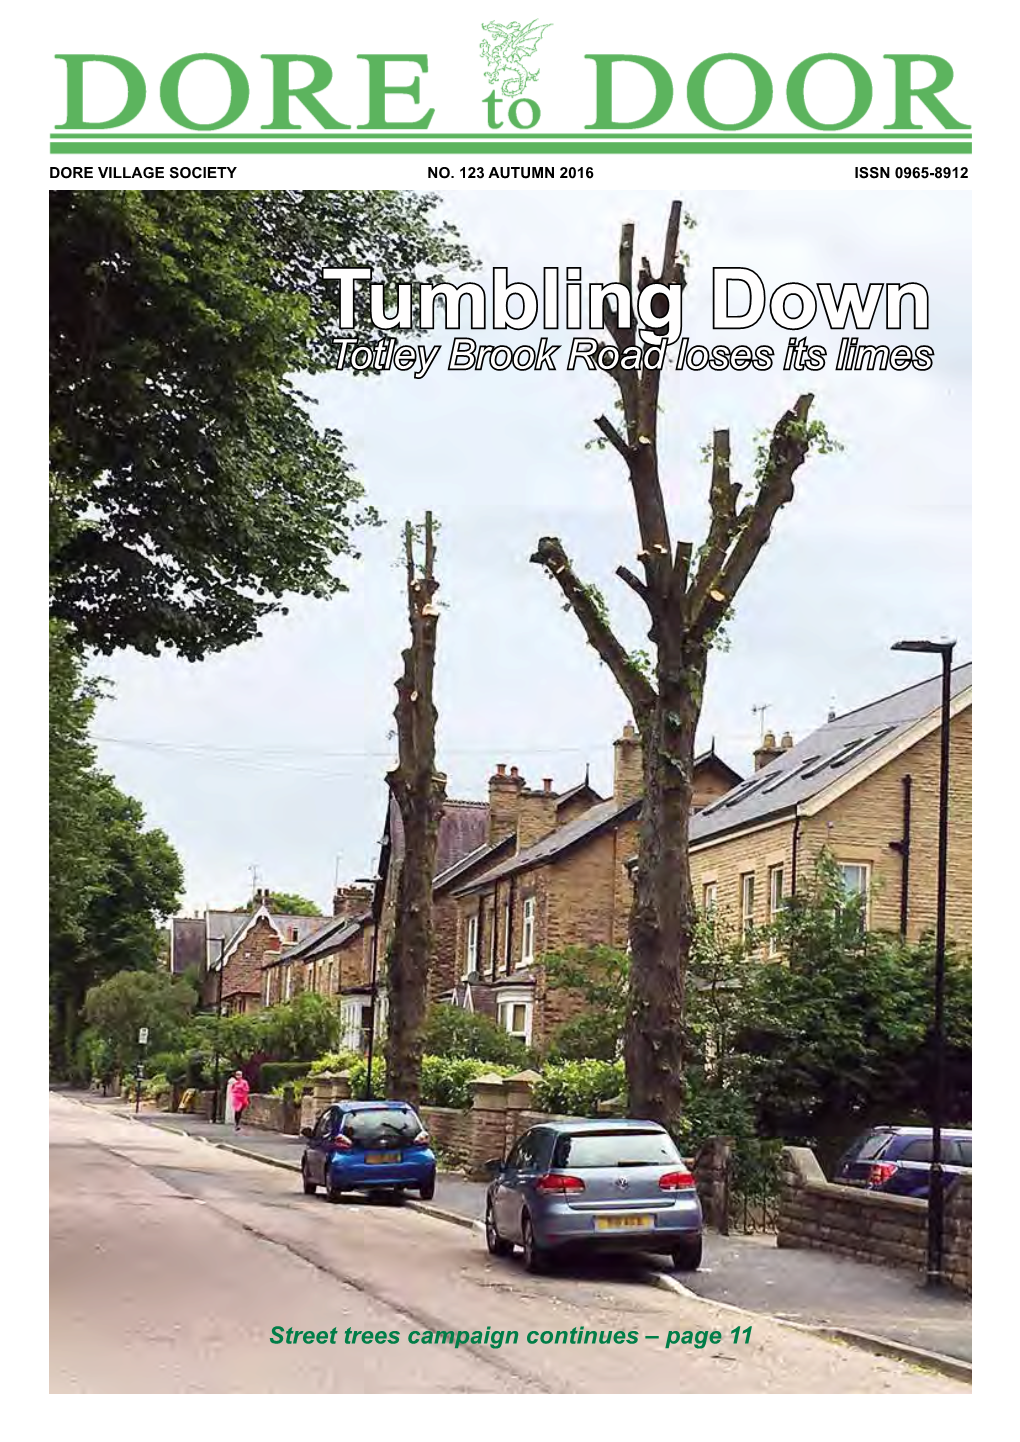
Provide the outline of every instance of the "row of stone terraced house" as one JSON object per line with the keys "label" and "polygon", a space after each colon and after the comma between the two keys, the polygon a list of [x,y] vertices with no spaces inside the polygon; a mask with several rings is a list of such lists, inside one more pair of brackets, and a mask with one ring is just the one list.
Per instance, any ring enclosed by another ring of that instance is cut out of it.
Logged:
{"label": "row of stone terraced house", "polygon": [[[864,895],[869,926],[916,937],[934,925],[941,683],[934,678],[829,720],[800,743],[766,733],[746,779],[710,750],[696,758],[690,859],[696,897],[705,909],[718,908],[740,929],[768,924],[809,873],[823,847],[840,863],[847,888]],[[614,793],[604,798],[585,781],[559,794],[548,779],[533,789],[513,766],[497,765],[485,801],[448,800],[441,820],[434,891],[435,953],[430,973],[430,997],[493,1017],[501,1028],[539,1050],[583,1004],[578,996],[548,984],[541,958],[568,945],[606,944],[625,948],[642,787],[641,741],[630,723],[614,744]],[[375,886],[339,888],[332,919],[274,916],[265,896],[255,913],[211,913],[182,923],[199,932],[205,972],[203,999],[230,1012],[274,1004],[307,988],[340,1000],[344,1046],[362,1047],[371,1015],[373,975],[378,979],[378,1026],[385,1021],[385,959],[403,850],[399,815],[392,803],[387,813]],[[952,672],[948,926],[951,937],[969,946],[971,932],[971,666]],[[172,966],[179,971],[180,943],[174,939]]]}

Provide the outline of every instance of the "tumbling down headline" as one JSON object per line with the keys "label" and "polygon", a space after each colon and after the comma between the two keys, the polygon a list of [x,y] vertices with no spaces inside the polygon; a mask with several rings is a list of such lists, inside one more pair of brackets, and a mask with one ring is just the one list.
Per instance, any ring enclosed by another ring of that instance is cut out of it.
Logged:
{"label": "tumbling down headline", "polygon": [[[611,344],[585,333],[556,343],[543,334],[537,345],[485,344],[462,334],[451,341],[446,370],[528,371],[584,368],[604,371],[653,369],[767,371],[778,362],[775,347],[767,344],[698,344],[683,334],[684,283],[667,284],[650,280],[633,292],[625,283],[583,282],[581,267],[567,266],[561,283],[560,267],[544,267],[541,291],[522,281],[510,281],[506,267],[492,267],[490,287],[473,280],[461,284],[378,280],[367,266],[324,269],[324,279],[337,283],[340,330],[353,331],[368,318],[374,331],[485,330],[521,332],[538,325],[544,332],[609,331]],[[823,320],[833,332],[866,331],[877,325],[891,331],[929,329],[929,295],[921,282],[875,282],[867,285],[785,282],[769,293],[760,275],[748,267],[715,267],[712,276],[712,328],[716,331],[749,331],[767,316],[780,329],[795,333]],[[404,344],[394,335],[370,344],[353,337],[339,342],[337,368],[410,371],[419,379],[429,374],[442,350],[441,344]],[[865,344],[855,335],[843,334],[835,351],[835,370],[930,370],[935,357],[929,345]],[[780,362],[785,371],[820,371],[828,364],[830,348],[791,334]]]}

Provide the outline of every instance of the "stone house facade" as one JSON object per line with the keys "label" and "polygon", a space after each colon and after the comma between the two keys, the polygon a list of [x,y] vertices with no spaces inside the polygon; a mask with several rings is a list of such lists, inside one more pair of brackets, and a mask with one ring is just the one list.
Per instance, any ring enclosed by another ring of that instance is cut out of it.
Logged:
{"label": "stone house facade", "polygon": [[[528,791],[521,778],[498,767],[489,788],[500,796],[499,815],[515,826],[513,854],[455,889],[458,906],[457,949],[459,980],[452,999],[470,1009],[492,1015],[503,1029],[539,1050],[549,1043],[558,1027],[584,1009],[583,999],[573,992],[549,985],[541,959],[545,954],[575,945],[626,946],[632,890],[626,865],[636,846],[643,781],[641,742],[630,722],[614,744],[614,785],[612,798],[565,805],[545,783],[541,791]],[[742,779],[711,750],[698,758],[695,767],[695,805],[707,805]]]}
{"label": "stone house facade", "polygon": [[[846,888],[864,895],[869,929],[898,931],[912,941],[935,926],[940,727],[940,682],[937,677],[830,720],[795,746],[788,735],[777,748],[770,734],[758,756],[765,760],[748,780],[692,820],[690,861],[696,901],[704,909],[715,909],[733,929],[766,925],[812,873],[818,854],[825,848],[842,868]],[[971,666],[954,670],[950,730],[950,805],[947,928],[949,936],[965,946],[971,942],[971,763],[972,709]]]}

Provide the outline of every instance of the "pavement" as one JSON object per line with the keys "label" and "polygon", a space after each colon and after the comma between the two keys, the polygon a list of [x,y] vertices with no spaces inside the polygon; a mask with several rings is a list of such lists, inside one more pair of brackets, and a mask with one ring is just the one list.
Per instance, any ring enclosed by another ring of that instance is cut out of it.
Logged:
{"label": "pavement", "polygon": [[[302,1194],[291,1172],[166,1129],[137,1123],[114,1108],[83,1104],[65,1095],[51,1095],[51,1389],[58,1393],[501,1393],[548,1393],[967,1394],[967,1384],[887,1357],[878,1357],[691,1295],[647,1286],[647,1269],[638,1258],[595,1259],[540,1277],[529,1276],[516,1259],[493,1259],[473,1232],[402,1206],[351,1196],[335,1207]],[[295,1145],[282,1138],[258,1139],[280,1148]]]}
{"label": "pavement", "polygon": [[[871,1265],[809,1249],[778,1249],[773,1236],[721,1236],[708,1230],[702,1267],[696,1274],[683,1274],[682,1285],[698,1297],[803,1325],[872,1338],[969,1363],[972,1358],[972,1308],[970,1299],[954,1291],[929,1292],[907,1271]],[[214,1124],[187,1116],[142,1111],[139,1118],[151,1125],[175,1128],[190,1135],[298,1170],[304,1139],[244,1127],[236,1134],[232,1126]],[[413,1209],[481,1223],[485,1208],[485,1183],[467,1181],[460,1173],[439,1173],[432,1203],[410,1202]],[[90,1096],[89,1101],[116,1111],[127,1109],[122,1101],[101,1101]],[[667,1274],[668,1264],[650,1258],[649,1268]]]}

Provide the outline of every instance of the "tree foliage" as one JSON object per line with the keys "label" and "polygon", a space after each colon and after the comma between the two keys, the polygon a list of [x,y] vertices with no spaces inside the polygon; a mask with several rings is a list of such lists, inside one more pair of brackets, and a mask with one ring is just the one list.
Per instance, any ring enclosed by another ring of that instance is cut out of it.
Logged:
{"label": "tree foliage", "polygon": [[94,1034],[104,1046],[117,1069],[125,1071],[132,1067],[138,1054],[138,1033],[141,1026],[149,1029],[148,1047],[153,1051],[172,1050],[182,1038],[196,1001],[196,994],[190,986],[164,972],[122,971],[88,990],[85,1002],[85,1017]]}
{"label": "tree foliage", "polygon": [[[269,894],[266,903],[271,912],[284,915],[319,917],[324,914],[315,902],[298,894],[274,891]],[[257,894],[242,905],[232,909],[236,911],[254,911],[266,898],[261,894]]]}
{"label": "tree foliage", "polygon": [[[384,191],[51,191],[51,290],[50,294],[52,614],[66,621],[80,643],[107,653],[126,646],[151,654],[172,646],[190,660],[252,638],[287,593],[325,597],[344,589],[332,562],[353,552],[352,530],[373,513],[358,508],[363,494],[336,429],[315,427],[294,377],[334,367],[340,331],[335,283],[322,279],[323,268],[356,264],[390,277],[438,278],[442,270],[472,265],[452,226],[435,222],[435,195]],[[377,339],[365,302],[359,302],[353,335]]]}
{"label": "tree foliage", "polygon": [[121,971],[154,969],[162,945],[158,920],[176,910],[184,876],[179,859],[162,830],[145,828],[143,808],[97,769],[88,731],[97,691],[61,623],[50,622],[50,980],[53,1034],[53,1062],[58,1071],[68,1068],[75,1056],[74,1034],[88,987]]}
{"label": "tree foliage", "polygon": [[492,1018],[445,1003],[438,1003],[429,1008],[422,1034],[423,1053],[431,1056],[450,1059],[475,1059],[492,1063],[515,1065],[522,1068],[528,1064],[529,1052],[523,1042],[504,1031]]}

